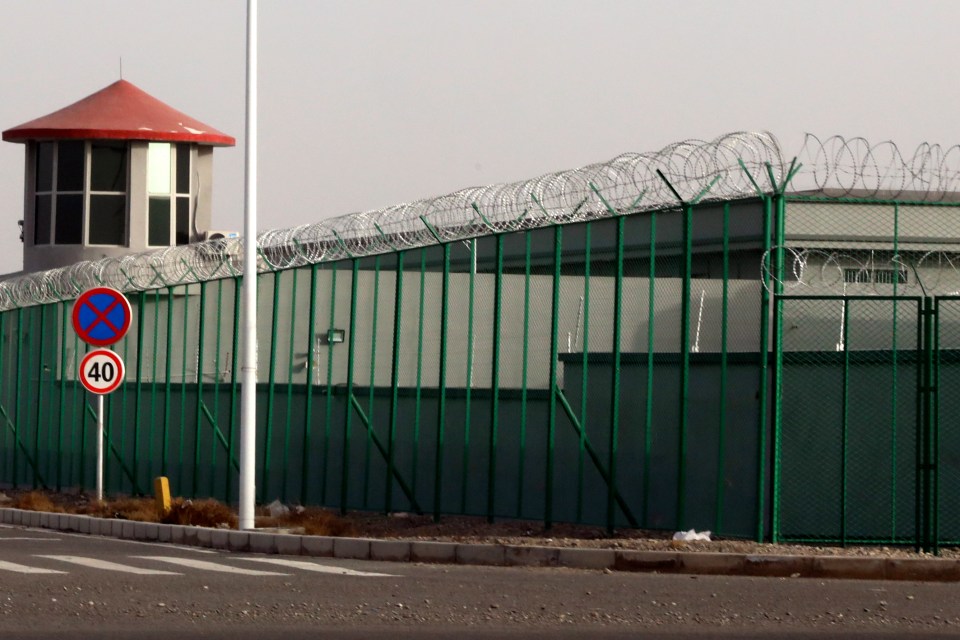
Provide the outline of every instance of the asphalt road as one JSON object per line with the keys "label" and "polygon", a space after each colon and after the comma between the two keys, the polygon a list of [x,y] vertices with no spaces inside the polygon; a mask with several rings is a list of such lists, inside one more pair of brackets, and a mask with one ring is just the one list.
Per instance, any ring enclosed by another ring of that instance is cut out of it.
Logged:
{"label": "asphalt road", "polygon": [[960,585],[613,573],[559,569],[506,568],[387,563],[241,554],[0,526],[0,638],[170,638],[171,634],[186,638],[428,638],[625,638],[630,637],[699,638],[728,637],[835,638],[960,636]]}

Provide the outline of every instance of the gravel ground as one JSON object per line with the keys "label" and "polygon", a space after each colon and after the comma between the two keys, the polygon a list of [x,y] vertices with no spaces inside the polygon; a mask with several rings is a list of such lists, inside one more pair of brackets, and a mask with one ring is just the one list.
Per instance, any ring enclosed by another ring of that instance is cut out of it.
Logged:
{"label": "gravel ground", "polygon": [[[342,517],[350,526],[353,536],[358,537],[487,544],[530,545],[558,547],[607,548],[634,550],[738,553],[743,554],[808,555],[909,558],[923,557],[911,547],[868,546],[839,546],[796,544],[771,544],[718,536],[707,542],[688,542],[672,540],[672,532],[632,529],[618,529],[611,535],[602,527],[557,523],[547,531],[539,521],[502,520],[491,523],[480,517],[444,516],[436,523],[431,516],[406,513],[384,514],[360,512],[351,512]],[[73,492],[44,492],[59,507],[68,512],[81,512],[90,501],[89,495]],[[10,506],[16,498],[29,491],[7,488],[0,495],[0,506]],[[943,548],[940,555],[945,558],[960,559],[960,548]]]}
{"label": "gravel ground", "polygon": [[[563,524],[556,524],[549,530],[544,530],[542,523],[531,521],[507,521],[488,523],[483,518],[445,517],[438,523],[434,523],[431,517],[403,514],[386,517],[378,514],[349,514],[363,537],[390,538],[477,543],[497,543],[513,545],[538,545],[562,547],[607,548],[634,550],[718,552],[754,554],[863,556],[882,557],[922,557],[910,547],[868,546],[832,546],[793,544],[763,544],[748,540],[714,536],[710,542],[686,542],[672,540],[672,532],[625,529],[615,530],[613,536],[608,536],[605,528]],[[941,550],[941,557],[960,558],[960,549],[946,548]]]}

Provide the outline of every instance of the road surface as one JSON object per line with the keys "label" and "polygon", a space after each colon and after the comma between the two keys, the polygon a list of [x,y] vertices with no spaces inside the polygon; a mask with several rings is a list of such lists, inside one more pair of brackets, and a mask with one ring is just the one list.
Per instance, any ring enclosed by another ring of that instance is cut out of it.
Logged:
{"label": "road surface", "polygon": [[508,568],[373,562],[235,553],[0,526],[0,638],[84,637],[102,639],[127,637],[292,638],[448,638],[615,638],[638,637],[692,638],[777,636],[781,638],[875,637],[887,633],[892,638],[960,635],[960,585],[950,584],[642,574],[542,568]]}

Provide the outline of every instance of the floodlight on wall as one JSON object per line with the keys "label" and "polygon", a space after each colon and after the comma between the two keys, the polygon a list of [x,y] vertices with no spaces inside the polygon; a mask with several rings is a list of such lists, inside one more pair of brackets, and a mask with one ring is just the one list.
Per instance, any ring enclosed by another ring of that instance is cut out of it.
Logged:
{"label": "floodlight on wall", "polygon": [[321,344],[332,345],[332,344],[343,343],[345,340],[345,330],[341,329],[331,328],[324,334],[317,336]]}

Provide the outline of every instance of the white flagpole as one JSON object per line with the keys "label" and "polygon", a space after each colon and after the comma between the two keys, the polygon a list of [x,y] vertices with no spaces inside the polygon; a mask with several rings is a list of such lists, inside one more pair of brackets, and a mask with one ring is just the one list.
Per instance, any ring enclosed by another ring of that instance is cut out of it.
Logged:
{"label": "white flagpole", "polygon": [[257,254],[256,250],[257,226],[256,220],[257,202],[257,0],[247,0],[245,172],[244,225],[244,259],[242,289],[242,331],[243,359],[241,367],[241,414],[240,437],[239,500],[239,530],[255,528],[254,510],[255,500],[256,395],[257,355],[257,319],[256,315],[257,299]]}

